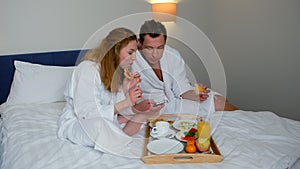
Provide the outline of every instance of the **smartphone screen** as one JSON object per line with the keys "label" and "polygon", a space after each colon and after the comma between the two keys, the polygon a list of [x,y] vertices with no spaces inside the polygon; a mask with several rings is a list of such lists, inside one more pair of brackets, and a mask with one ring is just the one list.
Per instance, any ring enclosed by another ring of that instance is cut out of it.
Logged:
{"label": "smartphone screen", "polygon": [[156,106],[163,104],[168,103],[168,100],[164,100],[157,102],[153,105]]}

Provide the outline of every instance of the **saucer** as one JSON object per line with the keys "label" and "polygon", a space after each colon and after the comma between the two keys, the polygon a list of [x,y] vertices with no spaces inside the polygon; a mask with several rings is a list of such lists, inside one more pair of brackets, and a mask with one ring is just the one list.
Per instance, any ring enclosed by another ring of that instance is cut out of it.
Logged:
{"label": "saucer", "polygon": [[153,133],[151,130],[150,135],[154,138],[159,138],[157,139],[164,138],[173,138],[176,134],[176,132],[174,130],[170,129],[168,129],[170,130],[162,135],[158,135],[157,133]]}

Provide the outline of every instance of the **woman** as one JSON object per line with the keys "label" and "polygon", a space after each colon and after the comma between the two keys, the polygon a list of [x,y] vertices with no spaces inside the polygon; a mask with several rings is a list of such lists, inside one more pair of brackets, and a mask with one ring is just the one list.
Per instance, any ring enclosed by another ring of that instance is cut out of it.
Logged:
{"label": "woman", "polygon": [[[132,80],[129,80],[124,77],[124,69],[128,70],[136,58],[137,42],[137,37],[133,32],[125,28],[118,28],[111,31],[102,41],[98,47],[87,53],[82,62],[77,66],[72,75],[71,81],[68,84],[65,93],[67,103],[61,116],[60,125],[58,132],[58,137],[65,139],[77,144],[93,147],[104,152],[109,152],[113,153],[126,144],[129,144],[132,140],[129,136],[136,134],[139,130],[141,126],[149,117],[158,113],[162,106],[153,106],[149,100],[136,105],[142,98],[142,92],[138,84],[141,80],[139,74],[134,74]],[[129,115],[131,119],[126,119],[119,114],[125,115]],[[126,122],[124,126],[119,125],[122,122]]]}

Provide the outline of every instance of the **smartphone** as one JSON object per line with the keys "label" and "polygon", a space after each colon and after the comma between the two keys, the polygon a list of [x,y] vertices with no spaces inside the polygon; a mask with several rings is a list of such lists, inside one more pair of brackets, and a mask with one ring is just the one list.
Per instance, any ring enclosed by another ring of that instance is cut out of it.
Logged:
{"label": "smartphone", "polygon": [[155,103],[154,106],[157,106],[163,104],[168,103],[168,100],[164,99],[166,100],[162,100]]}

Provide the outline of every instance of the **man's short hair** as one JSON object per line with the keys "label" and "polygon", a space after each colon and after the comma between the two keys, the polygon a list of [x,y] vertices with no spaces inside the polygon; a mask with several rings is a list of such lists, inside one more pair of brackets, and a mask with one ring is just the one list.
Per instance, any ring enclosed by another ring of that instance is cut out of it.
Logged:
{"label": "man's short hair", "polygon": [[146,20],[142,26],[141,25],[139,37],[140,39],[140,43],[142,43],[143,45],[145,35],[149,35],[152,38],[159,37],[157,36],[163,35],[164,37],[165,43],[167,39],[167,32],[165,26],[161,23],[157,21],[153,20],[148,20],[147,22]]}

